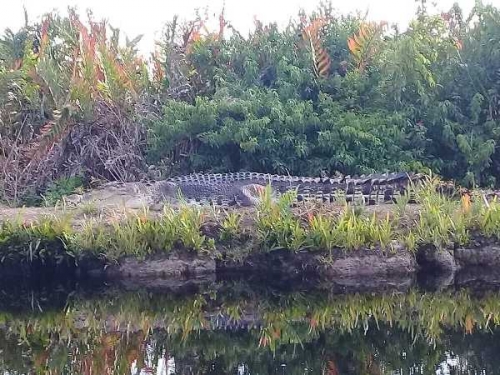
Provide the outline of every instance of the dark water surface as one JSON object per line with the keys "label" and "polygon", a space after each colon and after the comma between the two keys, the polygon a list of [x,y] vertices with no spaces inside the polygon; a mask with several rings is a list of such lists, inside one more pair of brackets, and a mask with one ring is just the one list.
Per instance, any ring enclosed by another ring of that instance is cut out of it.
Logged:
{"label": "dark water surface", "polygon": [[83,284],[73,281],[36,281],[3,280],[0,289],[0,374],[276,374],[500,374],[500,292],[496,290],[448,288],[440,291],[426,291],[419,287],[411,287],[404,291],[337,293],[329,285],[303,286],[271,281],[251,282],[239,279],[221,281],[205,280],[187,284],[155,285],[145,288],[134,287],[132,282],[126,285]]}

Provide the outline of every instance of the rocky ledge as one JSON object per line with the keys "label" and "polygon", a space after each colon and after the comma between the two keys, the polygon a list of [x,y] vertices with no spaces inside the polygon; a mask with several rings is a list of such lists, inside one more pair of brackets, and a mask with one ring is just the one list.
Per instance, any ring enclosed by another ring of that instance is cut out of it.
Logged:
{"label": "rocky ledge", "polygon": [[274,275],[281,277],[312,277],[332,281],[337,280],[347,284],[364,284],[368,286],[373,283],[379,285],[392,282],[406,284],[420,273],[433,274],[441,278],[440,282],[454,280],[450,275],[461,274],[465,281],[475,279],[470,275],[489,275],[490,280],[495,270],[500,267],[500,245],[489,243],[481,247],[477,246],[453,249],[437,249],[431,246],[423,247],[416,253],[410,252],[401,247],[394,247],[390,252],[378,248],[346,252],[337,248],[331,252],[321,251],[306,251],[292,252],[288,250],[277,250],[268,252],[252,253],[241,259],[236,260],[224,254],[216,259],[206,256],[198,256],[194,254],[174,253],[169,256],[153,256],[143,260],[132,258],[123,258],[118,262],[98,270],[94,268],[93,273],[103,273],[107,277],[117,280],[147,280],[181,278],[185,279],[210,276],[219,277],[234,274],[263,275],[267,276]]}

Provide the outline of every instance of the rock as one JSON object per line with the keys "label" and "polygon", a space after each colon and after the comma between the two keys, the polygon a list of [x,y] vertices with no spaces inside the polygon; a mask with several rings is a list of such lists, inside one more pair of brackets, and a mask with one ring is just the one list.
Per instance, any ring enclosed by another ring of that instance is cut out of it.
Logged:
{"label": "rock", "polygon": [[335,277],[343,277],[356,275],[357,277],[362,276],[384,275],[407,274],[415,272],[417,265],[413,255],[408,252],[403,252],[393,255],[384,255],[378,254],[362,256],[348,256],[344,258],[336,259],[331,264],[326,266],[324,271],[327,275]]}
{"label": "rock", "polygon": [[460,265],[465,266],[475,266],[496,267],[500,266],[500,245],[493,244],[489,244],[483,246],[479,248],[459,248],[455,250],[455,258]]}
{"label": "rock", "polygon": [[416,259],[419,266],[427,271],[454,272],[460,268],[455,259],[453,255],[449,250],[445,249],[438,249],[434,246],[426,246],[419,249],[417,253]]}
{"label": "rock", "polygon": [[337,249],[330,253],[318,251],[301,251],[296,253],[281,250],[266,253],[252,254],[240,263],[218,262],[218,270],[225,271],[238,271],[280,272],[284,274],[292,274],[307,273],[318,274],[328,279],[335,279],[349,277],[368,277],[378,275],[408,275],[414,273],[418,267],[413,254],[405,250],[399,250],[394,253],[384,253],[378,249],[369,249],[346,252]]}
{"label": "rock", "polygon": [[67,204],[73,205],[75,206],[79,204],[83,201],[83,195],[81,194],[72,194],[64,197],[64,202]]}
{"label": "rock", "polygon": [[106,269],[106,275],[110,277],[119,278],[134,278],[138,279],[153,278],[161,278],[185,276],[196,276],[208,274],[215,274],[215,260],[209,258],[193,256],[179,256],[173,254],[169,256],[158,256],[143,260],[139,260],[135,258],[129,257],[120,260],[118,264],[110,266]]}

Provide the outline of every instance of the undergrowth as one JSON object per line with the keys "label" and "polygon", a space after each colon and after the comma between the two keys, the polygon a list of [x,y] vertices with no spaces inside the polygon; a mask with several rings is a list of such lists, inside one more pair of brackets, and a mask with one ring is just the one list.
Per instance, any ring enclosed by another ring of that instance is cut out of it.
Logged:
{"label": "undergrowth", "polygon": [[152,218],[147,211],[136,215],[129,215],[123,219],[116,219],[105,225],[94,219],[87,222],[82,230],[73,237],[72,246],[79,249],[103,254],[111,258],[118,258],[122,256],[131,255],[141,258],[153,253],[163,252],[167,253],[177,247],[198,252],[209,249],[213,247],[212,241],[201,234],[201,229],[204,219],[204,214],[200,209],[183,206],[178,210],[170,208],[165,208],[162,214],[157,218]]}
{"label": "undergrowth", "polygon": [[79,176],[72,177],[63,177],[56,180],[50,183],[42,197],[46,206],[53,206],[57,203],[62,200],[63,197],[72,194],[76,192],[81,192],[83,188],[84,182],[83,178]]}
{"label": "undergrowth", "polygon": [[43,217],[36,223],[26,223],[19,218],[9,221],[5,221],[0,224],[0,259],[2,263],[9,260],[22,262],[47,261],[59,263],[65,258],[74,257],[76,248],[71,249],[67,246],[71,241],[71,237],[74,230],[71,225],[68,214],[57,217]]}

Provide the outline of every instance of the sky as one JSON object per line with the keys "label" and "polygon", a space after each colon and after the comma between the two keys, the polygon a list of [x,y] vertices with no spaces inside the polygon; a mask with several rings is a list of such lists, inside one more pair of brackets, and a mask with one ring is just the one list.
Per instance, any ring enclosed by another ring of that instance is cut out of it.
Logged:
{"label": "sky", "polygon": [[[253,27],[254,15],[264,23],[274,21],[281,25],[285,25],[291,17],[295,17],[300,9],[313,10],[320,4],[321,0],[177,0],[13,0],[0,0],[0,34],[8,27],[15,30],[22,26],[24,22],[23,5],[27,9],[29,17],[32,21],[40,19],[41,15],[53,10],[65,12],[68,6],[76,6],[80,14],[84,14],[87,9],[91,9],[96,19],[107,19],[112,26],[120,28],[130,39],[142,34],[143,38],[139,47],[144,54],[154,50],[154,41],[159,39],[165,22],[171,20],[176,13],[182,19],[192,17],[196,8],[203,9],[208,6],[210,14],[219,14],[224,2],[226,18],[244,35]],[[414,0],[331,0],[333,7],[340,13],[346,14],[358,11],[367,12],[369,20],[384,20],[390,23],[398,23],[403,29],[414,15],[417,6]],[[465,12],[469,12],[472,8],[475,0],[435,0],[436,11],[445,11],[450,9],[454,2],[458,2]],[[500,7],[500,0],[483,0],[483,3],[493,4]]]}

